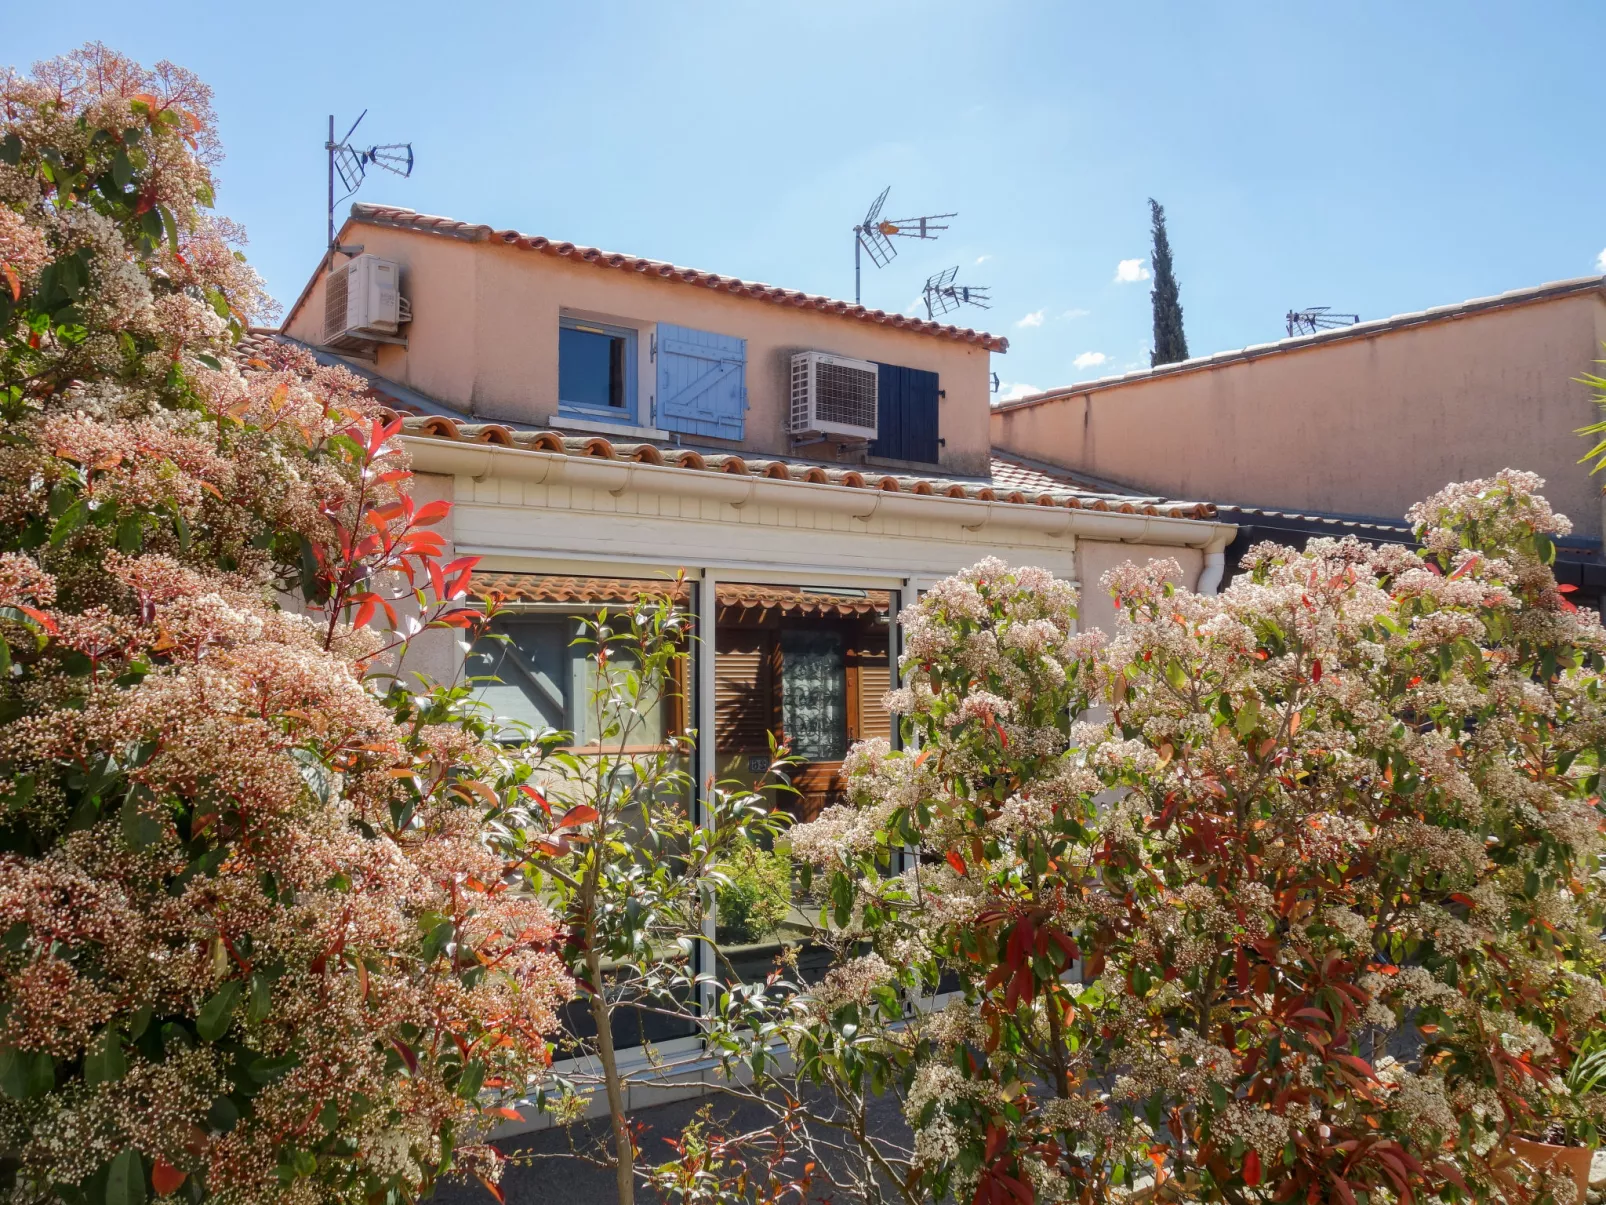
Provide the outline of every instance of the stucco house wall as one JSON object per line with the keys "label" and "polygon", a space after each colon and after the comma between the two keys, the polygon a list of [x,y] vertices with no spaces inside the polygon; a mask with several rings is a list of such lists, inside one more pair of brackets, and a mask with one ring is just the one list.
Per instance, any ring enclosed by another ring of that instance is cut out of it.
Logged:
{"label": "stucco house wall", "polygon": [[[413,320],[404,329],[408,346],[380,345],[375,366],[379,374],[475,418],[531,424],[549,424],[558,414],[559,316],[590,318],[647,332],[659,321],[746,339],[748,408],[742,442],[686,437],[691,442],[776,455],[790,451],[785,427],[790,357],[796,351],[815,350],[935,372],[939,378],[939,468],[955,474],[986,475],[989,458],[990,353],[985,346],[789,304],[750,298],[627,270],[610,270],[492,241],[467,241],[426,232],[351,221],[338,237],[401,265],[401,289],[412,305]],[[325,269],[322,265],[286,320],[285,333],[310,344],[322,343]],[[636,357],[639,396],[651,399],[655,370],[644,350]],[[832,446],[819,444],[802,454],[832,459]]]}
{"label": "stucco house wall", "polygon": [[993,443],[1000,448],[1136,488],[1231,504],[1316,510],[1351,515],[1394,517],[1448,482],[1482,476],[1510,467],[1534,471],[1547,479],[1546,496],[1574,522],[1574,535],[1598,540],[1602,533],[1600,482],[1575,462],[1589,447],[1574,431],[1599,417],[1587,388],[1573,380],[1606,354],[1606,294],[1601,280],[1582,280],[1436,311],[1306,340],[1292,340],[1130,376],[1067,387],[993,411]]}

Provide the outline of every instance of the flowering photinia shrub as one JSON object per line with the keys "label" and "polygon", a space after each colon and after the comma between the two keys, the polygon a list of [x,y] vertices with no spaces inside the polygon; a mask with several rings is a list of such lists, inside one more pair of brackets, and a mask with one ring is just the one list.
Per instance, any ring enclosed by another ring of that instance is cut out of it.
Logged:
{"label": "flowering photinia shrub", "polygon": [[[1316,539],[1302,552],[1261,544],[1220,597],[1199,597],[1166,584],[1174,564],[1123,567],[1101,583],[1117,600],[1116,631],[1076,633],[1074,592],[1045,572],[988,561],[937,586],[906,613],[905,687],[892,695],[909,750],[867,741],[849,757],[850,802],[793,831],[793,848],[823,878],[835,925],[874,949],[798,1002],[780,1033],[805,1057],[853,1058],[900,1092],[916,1139],[905,1182],[917,1195],[979,1203],[1109,1199],[1156,1179],[1187,1199],[1236,1201],[1562,1200],[1572,1193],[1509,1155],[1511,1135],[1543,1135],[1554,1122],[1593,1140],[1601,1098],[1569,1098],[1561,1083],[1573,1053],[1603,1028],[1600,780],[1606,636],[1596,615],[1575,610],[1549,568],[1566,523],[1538,495],[1538,479],[1511,471],[1445,490],[1413,510],[1420,550]],[[934,988],[946,973],[951,1004],[903,1029],[877,991]]]}
{"label": "flowering photinia shrub", "polygon": [[0,79],[0,851],[0,1176],[10,1200],[133,1203],[153,1194],[236,1201],[409,1201],[454,1167],[494,1181],[498,1157],[472,1136],[501,1110],[497,1089],[521,1093],[545,1068],[556,1005],[570,993],[547,909],[510,881],[488,835],[529,772],[503,752],[460,686],[404,685],[395,670],[415,633],[473,626],[462,600],[473,562],[443,562],[442,503],[414,505],[396,431],[348,374],[291,354],[241,360],[234,344],[263,302],[258,280],[230,248],[227,225],[206,215],[215,150],[205,86],[175,67],[148,72],[100,46]]}

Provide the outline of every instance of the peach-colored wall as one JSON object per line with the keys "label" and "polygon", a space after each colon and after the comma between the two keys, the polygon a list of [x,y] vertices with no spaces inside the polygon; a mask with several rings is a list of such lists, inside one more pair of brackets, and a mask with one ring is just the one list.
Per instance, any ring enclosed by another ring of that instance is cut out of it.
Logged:
{"label": "peach-colored wall", "polygon": [[[413,306],[407,347],[381,346],[376,367],[382,375],[478,417],[534,423],[549,421],[557,412],[559,314],[571,311],[643,327],[659,321],[746,338],[749,405],[742,448],[774,455],[790,449],[785,431],[789,356],[799,350],[817,350],[937,372],[940,379],[939,423],[941,467],[956,473],[985,474],[988,469],[990,354],[977,346],[792,307],[693,288],[685,284],[566,260],[498,244],[461,242],[427,234],[354,223],[341,238],[402,265],[402,290]],[[321,278],[287,325],[288,334],[308,342],[322,342],[323,287]],[[651,393],[651,369],[642,347],[640,393],[644,399]],[[828,445],[801,448],[798,455],[829,459]],[[719,442],[688,436],[692,443]]]}
{"label": "peach-colored wall", "polygon": [[1599,416],[1586,388],[1572,381],[1601,356],[1606,333],[1606,296],[1593,292],[1506,308],[1092,391],[992,414],[993,443],[1005,449],[1164,495],[1219,502],[1393,517],[1448,482],[1484,476],[1509,466],[1545,476],[1547,498],[1573,520],[1575,534],[1599,539],[1602,529],[1600,482],[1575,463],[1588,446],[1573,432]]}
{"label": "peach-colored wall", "polygon": [[1077,573],[1080,589],[1078,624],[1080,630],[1100,629],[1110,636],[1115,632],[1115,614],[1113,602],[1100,586],[1100,578],[1108,571],[1129,562],[1143,564],[1153,560],[1172,559],[1181,568],[1181,575],[1170,575],[1170,580],[1187,589],[1196,588],[1203,564],[1203,553],[1197,549],[1079,540],[1077,544]]}

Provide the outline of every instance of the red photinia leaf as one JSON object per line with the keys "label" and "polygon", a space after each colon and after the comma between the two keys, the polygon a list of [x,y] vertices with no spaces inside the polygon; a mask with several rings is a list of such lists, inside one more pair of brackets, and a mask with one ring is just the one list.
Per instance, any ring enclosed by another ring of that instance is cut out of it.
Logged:
{"label": "red photinia leaf", "polygon": [[497,1202],[505,1204],[505,1196],[498,1186],[477,1173],[476,1177],[487,1191]]}
{"label": "red photinia leaf", "polygon": [[552,811],[551,804],[537,788],[528,784],[522,784],[519,790],[538,804],[546,815],[550,816]]}
{"label": "red photinia leaf", "polygon": [[154,1162],[152,1173],[152,1184],[159,1195],[169,1195],[177,1191],[187,1178],[187,1174],[175,1168],[159,1156]]}
{"label": "red photinia leaf", "polygon": [[1318,683],[1321,679],[1323,669],[1321,659],[1313,661],[1311,677],[1313,683]]}
{"label": "red photinia leaf", "polygon": [[414,512],[411,518],[412,523],[417,526],[427,526],[438,522],[450,512],[451,502],[444,500],[437,500],[425,504]]}
{"label": "red photinia leaf", "polygon": [[963,857],[956,850],[949,850],[946,855],[946,861],[954,870],[958,874],[962,876],[967,875],[967,866]]}
{"label": "red photinia leaf", "polygon": [[1246,1185],[1251,1186],[1260,1185],[1262,1173],[1261,1159],[1258,1151],[1251,1149],[1245,1157],[1242,1169],[1242,1177]]}
{"label": "red photinia leaf", "polygon": [[20,300],[21,290],[20,280],[17,273],[9,263],[0,262],[0,269],[9,284],[13,301]]}
{"label": "red photinia leaf", "polygon": [[492,1114],[504,1118],[511,1121],[523,1121],[522,1115],[516,1110],[510,1107],[504,1106],[497,1106],[486,1111]]}
{"label": "red photinia leaf", "polygon": [[599,818],[599,814],[597,810],[589,805],[579,804],[569,809],[560,820],[558,827],[570,827],[593,822]]}
{"label": "red photinia leaf", "polygon": [[403,1060],[410,1072],[416,1073],[418,1066],[417,1056],[409,1046],[398,1039],[392,1039],[391,1044]]}

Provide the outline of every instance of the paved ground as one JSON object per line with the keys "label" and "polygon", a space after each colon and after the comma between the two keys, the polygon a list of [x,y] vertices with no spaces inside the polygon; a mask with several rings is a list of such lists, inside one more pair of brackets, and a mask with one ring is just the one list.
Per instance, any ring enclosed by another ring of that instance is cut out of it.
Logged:
{"label": "paved ground", "polygon": [[[511,1158],[501,1185],[508,1205],[616,1205],[613,1170],[589,1164],[571,1153],[610,1139],[606,1119],[563,1130],[547,1130],[499,1144]],[[631,1116],[645,1128],[638,1139],[644,1166],[665,1162],[674,1155],[663,1139],[678,1136],[681,1129],[706,1104],[728,1132],[752,1129],[768,1124],[768,1114],[754,1106],[742,1106],[721,1097],[708,1097],[638,1111]],[[432,1199],[444,1205],[491,1205],[492,1199],[478,1183],[443,1185]],[[889,1098],[877,1108],[872,1119],[875,1131],[906,1142],[909,1134],[894,1101]],[[638,1186],[637,1199],[642,1205],[657,1205],[657,1194]],[[850,1205],[825,1189],[814,1193],[814,1201]]]}

